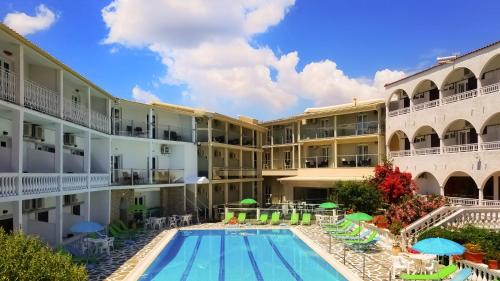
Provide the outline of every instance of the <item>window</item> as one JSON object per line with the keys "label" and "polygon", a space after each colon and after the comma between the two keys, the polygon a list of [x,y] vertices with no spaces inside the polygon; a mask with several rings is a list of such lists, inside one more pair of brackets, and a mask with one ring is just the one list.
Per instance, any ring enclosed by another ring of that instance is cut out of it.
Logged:
{"label": "window", "polygon": [[135,205],[144,205],[145,200],[145,196],[143,195],[139,196],[136,196],[134,199]]}
{"label": "window", "polygon": [[364,144],[361,144],[357,146],[357,151],[358,155],[362,155],[363,156],[368,154],[368,145]]}

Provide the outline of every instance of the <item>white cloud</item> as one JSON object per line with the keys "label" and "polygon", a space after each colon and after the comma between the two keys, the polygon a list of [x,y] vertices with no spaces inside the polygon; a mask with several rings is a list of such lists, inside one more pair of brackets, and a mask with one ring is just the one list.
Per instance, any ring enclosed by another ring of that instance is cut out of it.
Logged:
{"label": "white cloud", "polygon": [[39,31],[45,30],[49,28],[53,25],[56,20],[56,16],[54,12],[44,5],[40,4],[36,9],[36,14],[32,16],[22,12],[18,12],[8,13],[5,17],[3,21],[6,25],[10,27],[22,35],[27,35],[35,33]]}
{"label": "white cloud", "polygon": [[299,59],[298,52],[279,55],[266,46],[257,46],[250,44],[253,35],[264,32],[284,19],[287,12],[294,4],[295,0],[215,0],[211,1],[197,0],[190,1],[154,0],[146,6],[139,0],[115,0],[102,10],[103,18],[109,30],[104,42],[108,44],[118,44],[130,47],[145,47],[159,55],[167,69],[166,75],[160,81],[168,84],[185,85],[186,89],[182,94],[186,102],[227,113],[242,113],[251,115],[257,107],[260,112],[265,110],[276,114],[296,105],[300,99],[310,100],[317,105],[327,105],[350,102],[354,96],[363,99],[383,97],[383,85],[405,74],[399,71],[383,70],[376,72],[373,78],[365,79],[349,77],[330,60],[309,63],[301,70],[297,70]]}
{"label": "white cloud", "polygon": [[160,98],[152,93],[148,91],[142,89],[138,86],[136,84],[132,90],[132,96],[134,100],[140,102],[144,103],[159,102],[160,100]]}

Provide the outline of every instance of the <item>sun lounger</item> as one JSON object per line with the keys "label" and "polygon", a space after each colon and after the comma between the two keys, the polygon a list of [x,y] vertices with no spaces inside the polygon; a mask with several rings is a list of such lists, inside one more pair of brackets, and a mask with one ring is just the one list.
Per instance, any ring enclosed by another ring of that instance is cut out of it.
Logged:
{"label": "sun lounger", "polygon": [[224,224],[228,224],[233,217],[234,217],[234,213],[232,212],[227,212],[225,215],[225,217],[223,221]]}
{"label": "sun lounger", "polygon": [[344,227],[336,229],[329,229],[325,230],[325,233],[336,234],[340,233],[344,233],[352,231],[357,225],[350,223],[350,224]]}
{"label": "sun lounger", "polygon": [[367,230],[366,230],[355,236],[345,236],[337,237],[343,240],[362,240],[368,237],[371,233],[371,231]]}
{"label": "sun lounger", "polygon": [[346,240],[345,243],[355,245],[364,245],[369,244],[373,242],[377,239],[377,232],[375,231],[371,231],[369,235],[364,238],[358,239],[356,239]]}
{"label": "sun lounger", "polygon": [[322,224],[322,227],[327,228],[332,228],[337,227],[341,225],[346,223],[348,221],[344,219],[340,219],[342,220],[337,221],[334,223],[326,223]]}
{"label": "sun lounger", "polygon": [[271,223],[272,225],[276,225],[279,224],[280,218],[280,213],[278,212],[274,212],[273,214],[272,212]]}
{"label": "sun lounger", "polygon": [[458,267],[456,264],[452,264],[442,268],[435,273],[431,274],[402,274],[398,277],[403,280],[442,280],[447,278],[452,274],[457,271]]}
{"label": "sun lounger", "polygon": [[471,276],[473,272],[471,268],[464,268],[462,269],[456,273],[450,281],[466,281]]}
{"label": "sun lounger", "polygon": [[301,224],[302,225],[310,225],[311,223],[311,214],[309,213],[304,213],[302,217]]}
{"label": "sun lounger", "polygon": [[268,220],[268,214],[261,214],[259,220],[258,219],[257,224],[267,224]]}
{"label": "sun lounger", "polygon": [[337,238],[346,237],[352,237],[359,236],[360,232],[361,234],[362,227],[360,226],[358,226],[349,232],[341,233],[332,234],[332,236]]}
{"label": "sun lounger", "polygon": [[238,223],[240,224],[244,224],[246,219],[246,213],[239,213],[238,216]]}
{"label": "sun lounger", "polygon": [[330,227],[324,227],[323,229],[327,232],[341,232],[345,231],[350,227],[355,225],[353,223],[349,221],[345,221],[337,226],[332,226],[334,227],[328,226]]}
{"label": "sun lounger", "polygon": [[299,215],[298,213],[294,213],[291,215],[290,224],[291,225],[297,225],[299,222]]}

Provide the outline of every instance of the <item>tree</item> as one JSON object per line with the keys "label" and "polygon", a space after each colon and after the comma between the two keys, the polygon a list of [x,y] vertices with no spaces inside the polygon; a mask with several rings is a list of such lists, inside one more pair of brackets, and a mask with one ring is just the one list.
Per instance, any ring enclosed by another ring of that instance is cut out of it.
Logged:
{"label": "tree", "polygon": [[393,167],[392,163],[389,162],[385,162],[376,166],[374,172],[374,176],[368,180],[377,187],[383,195],[385,202],[389,204],[399,203],[403,197],[412,194],[416,193],[416,185],[412,178],[411,173],[401,172],[398,167]]}
{"label": "tree", "polygon": [[375,213],[382,205],[382,197],[376,186],[368,182],[362,181],[340,181],[335,184],[335,187],[330,194],[330,200],[342,204],[345,208],[367,213]]}
{"label": "tree", "polygon": [[17,232],[8,234],[0,227],[0,247],[1,251],[0,258],[0,280],[87,280],[87,274],[85,268],[73,263],[70,256],[62,253],[56,252],[36,238]]}

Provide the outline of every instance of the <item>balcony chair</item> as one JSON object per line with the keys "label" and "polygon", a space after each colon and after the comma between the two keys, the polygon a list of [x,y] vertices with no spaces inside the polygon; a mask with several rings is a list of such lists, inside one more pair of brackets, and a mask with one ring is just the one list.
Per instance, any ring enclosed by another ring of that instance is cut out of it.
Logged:
{"label": "balcony chair", "polygon": [[321,168],[328,167],[329,162],[328,160],[324,160],[320,162],[318,166],[319,167]]}
{"label": "balcony chair", "polygon": [[315,161],[306,161],[306,168],[315,168],[316,166],[316,165]]}
{"label": "balcony chair", "polygon": [[127,135],[132,136],[132,133],[133,127],[129,125],[127,125],[126,128]]}
{"label": "balcony chair", "polygon": [[163,139],[165,140],[169,140],[170,138],[170,132],[167,130],[163,130]]}
{"label": "balcony chair", "polygon": [[122,176],[123,184],[131,184],[131,178],[129,173],[124,171],[123,173],[122,171]]}
{"label": "balcony chair", "polygon": [[180,135],[176,135],[178,134],[174,131],[171,131],[171,140],[178,141],[182,140],[181,136]]}
{"label": "balcony chair", "polygon": [[142,136],[143,134],[143,132],[142,127],[135,127],[134,131],[134,135],[137,136]]}

